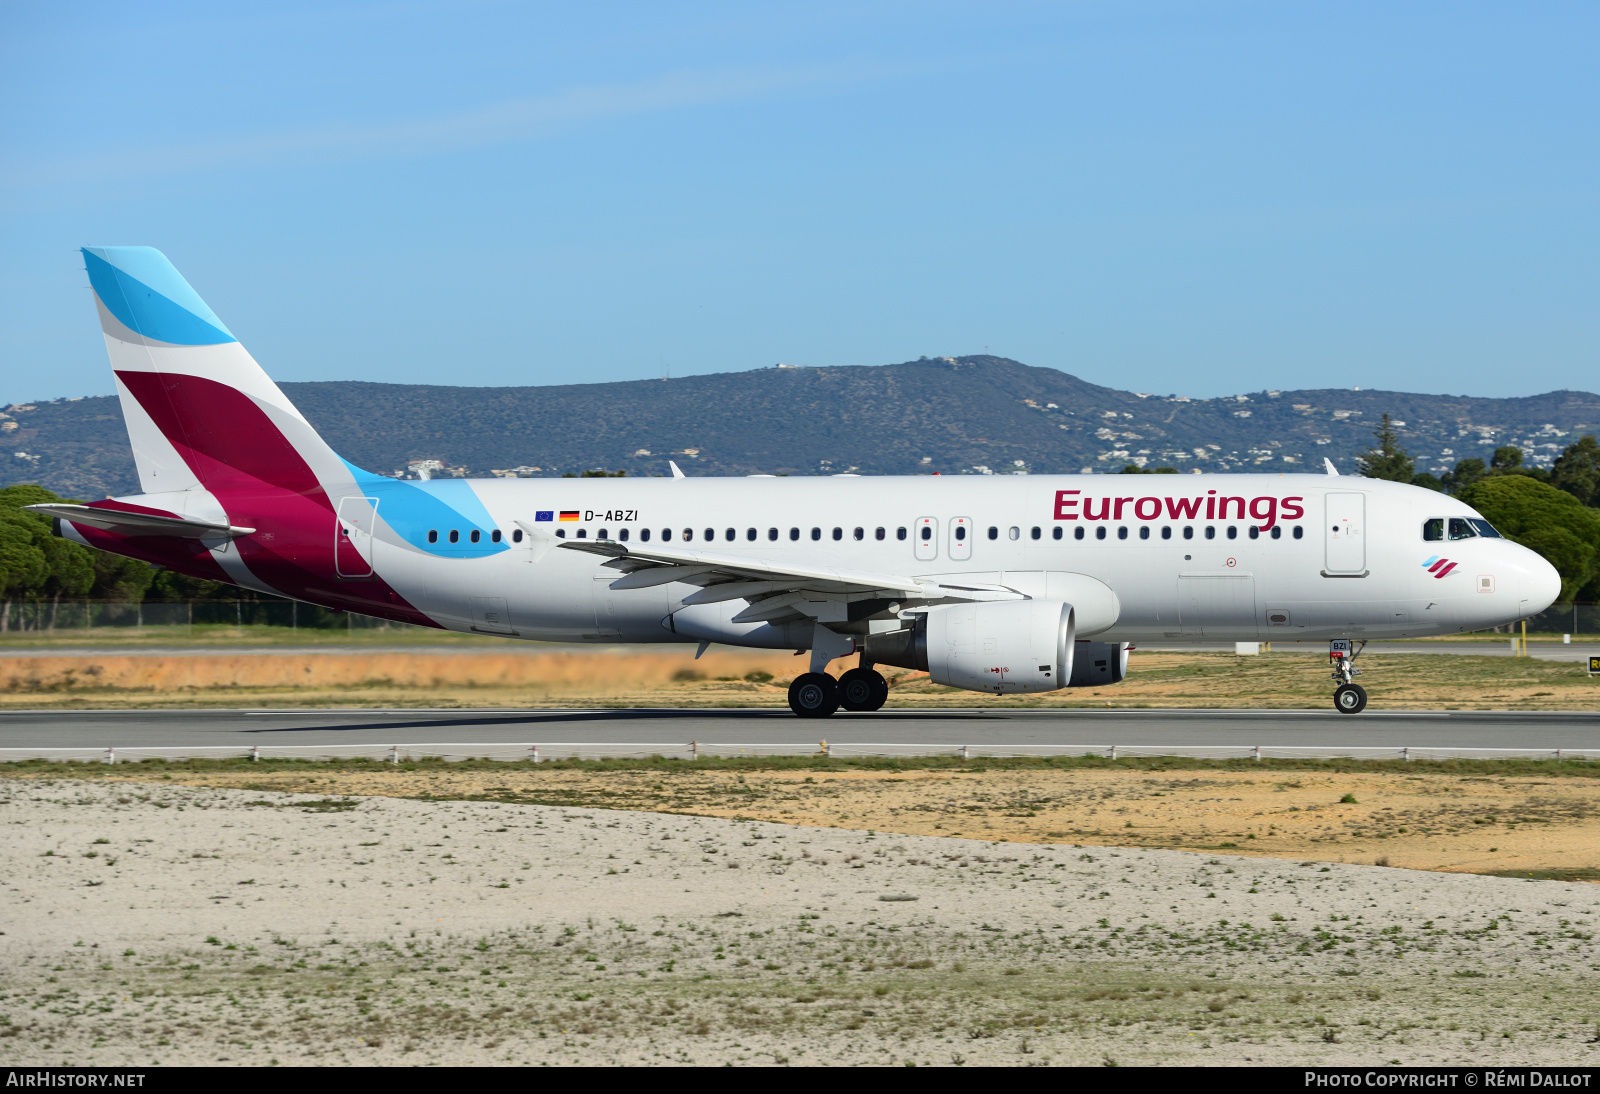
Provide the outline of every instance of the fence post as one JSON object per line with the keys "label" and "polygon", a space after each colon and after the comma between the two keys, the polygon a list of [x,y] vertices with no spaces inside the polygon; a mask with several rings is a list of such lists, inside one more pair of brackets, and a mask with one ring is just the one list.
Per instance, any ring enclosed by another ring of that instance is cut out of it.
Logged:
{"label": "fence post", "polygon": [[1262,760],[1262,754],[1261,747],[1258,745],[1254,747],[1254,760],[1258,762]]}
{"label": "fence post", "polygon": [[699,755],[698,741],[691,741],[690,751],[691,750],[691,758],[697,760]]}
{"label": "fence post", "polygon": [[531,760],[534,764],[540,762],[539,757],[539,749],[537,745],[533,745],[531,748]]}
{"label": "fence post", "polygon": [[252,762],[259,762],[260,758],[259,745],[253,745],[251,751],[251,758]]}
{"label": "fence post", "polygon": [[1401,752],[1401,754],[1404,761],[1408,762],[1410,761],[1409,748],[1408,746],[1403,746]]}
{"label": "fence post", "polygon": [[107,749],[107,754],[106,763],[114,765],[116,762],[114,746]]}
{"label": "fence post", "polygon": [[390,750],[389,761],[392,765],[398,765],[398,751],[397,746],[391,746]]}
{"label": "fence post", "polygon": [[1558,748],[1555,752],[1555,757],[1557,762],[1562,762],[1562,750]]}
{"label": "fence post", "polygon": [[1115,761],[1117,757],[1116,752],[1116,746],[1110,746],[1109,757],[1112,761]]}
{"label": "fence post", "polygon": [[961,758],[965,761],[970,759],[970,747],[965,744],[961,746]]}
{"label": "fence post", "polygon": [[822,740],[820,743],[821,754],[826,757],[831,756],[830,747],[826,740]]}

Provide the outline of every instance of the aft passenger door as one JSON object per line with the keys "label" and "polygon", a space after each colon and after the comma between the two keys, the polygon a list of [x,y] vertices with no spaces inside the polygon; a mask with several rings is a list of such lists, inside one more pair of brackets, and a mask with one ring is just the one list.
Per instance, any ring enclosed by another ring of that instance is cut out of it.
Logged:
{"label": "aft passenger door", "polygon": [[340,499],[335,528],[334,556],[336,575],[346,578],[365,578],[373,575],[373,529],[379,498],[345,497]]}
{"label": "aft passenger door", "polygon": [[923,517],[917,519],[913,529],[915,558],[920,561],[931,561],[937,559],[937,533],[938,523],[935,517]]}
{"label": "aft passenger door", "polygon": [[1324,524],[1326,576],[1364,576],[1366,572],[1365,559],[1365,529],[1364,510],[1365,494],[1357,492],[1331,492],[1326,495],[1325,520]]}
{"label": "aft passenger door", "polygon": [[952,560],[961,561],[970,560],[972,547],[971,540],[973,529],[972,521],[965,517],[951,518],[949,526],[950,541],[948,545],[948,557]]}

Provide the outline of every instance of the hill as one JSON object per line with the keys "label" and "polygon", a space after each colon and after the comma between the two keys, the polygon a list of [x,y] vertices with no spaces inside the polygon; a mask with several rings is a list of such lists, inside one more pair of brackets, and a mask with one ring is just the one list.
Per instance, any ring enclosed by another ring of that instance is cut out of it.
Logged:
{"label": "hill", "polygon": [[[1065,373],[990,356],[922,359],[895,365],[768,369],[676,379],[535,387],[477,388],[336,381],[282,384],[286,393],[343,457],[384,475],[403,472],[411,461],[435,460],[450,473],[482,475],[501,470],[545,477],[600,467],[636,475],[664,474],[669,457],[694,475],[983,473],[1116,471],[1129,462],[1207,471],[1320,471],[1326,455],[1348,474],[1384,412],[1396,419],[1402,445],[1417,459],[1417,470],[1439,473],[1466,456],[1487,457],[1497,445],[1516,444],[1541,468],[1577,437],[1600,429],[1600,395],[1572,390],[1508,399],[1329,389],[1267,391],[1203,400],[1126,391],[1095,385]],[[118,403],[113,396],[7,406],[0,417],[0,485],[33,481],[67,496],[92,497],[138,491]]]}

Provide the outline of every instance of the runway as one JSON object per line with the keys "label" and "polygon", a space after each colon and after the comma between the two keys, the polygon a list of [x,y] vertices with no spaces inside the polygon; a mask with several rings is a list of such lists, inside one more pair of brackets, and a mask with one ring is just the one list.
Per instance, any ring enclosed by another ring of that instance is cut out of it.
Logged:
{"label": "runway", "polygon": [[1423,755],[1591,753],[1600,759],[1600,712],[1369,711],[1352,717],[1329,710],[1017,710],[891,710],[804,721],[781,709],[732,709],[251,711],[247,710],[16,711],[0,714],[0,758],[69,757],[113,748],[126,760],[149,755],[241,755],[258,748],[262,755],[387,756],[392,747],[413,755],[525,757],[538,745],[542,759],[556,756],[813,753],[826,745],[834,754],[939,754],[967,749],[974,755],[1095,752],[1116,747],[1124,755],[1246,755],[1259,748],[1269,755]]}

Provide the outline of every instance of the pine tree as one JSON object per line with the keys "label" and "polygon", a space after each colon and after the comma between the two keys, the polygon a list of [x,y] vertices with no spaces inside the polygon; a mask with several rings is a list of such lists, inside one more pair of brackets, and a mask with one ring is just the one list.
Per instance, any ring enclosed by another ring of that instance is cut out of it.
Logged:
{"label": "pine tree", "polygon": [[1379,445],[1367,449],[1357,460],[1359,475],[1369,478],[1408,483],[1414,479],[1414,462],[1398,444],[1398,438],[1389,416],[1386,412],[1382,416],[1380,426],[1373,434]]}

